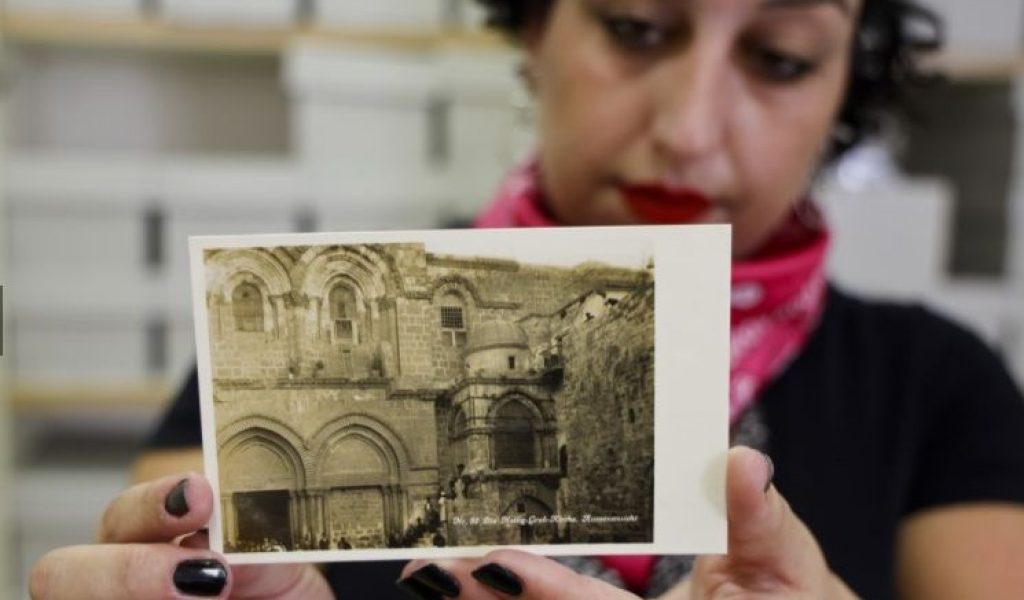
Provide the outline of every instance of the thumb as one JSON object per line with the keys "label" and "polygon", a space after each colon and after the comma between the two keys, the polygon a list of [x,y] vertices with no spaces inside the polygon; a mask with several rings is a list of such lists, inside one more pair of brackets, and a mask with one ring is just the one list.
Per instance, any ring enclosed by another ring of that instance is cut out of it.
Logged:
{"label": "thumb", "polygon": [[737,447],[730,450],[728,461],[727,508],[729,527],[728,541],[729,547],[728,564],[733,572],[755,572],[771,576],[788,584],[801,584],[812,583],[805,580],[827,571],[821,551],[813,536],[803,523],[792,511],[789,505],[771,483],[774,470],[772,462],[766,455],[746,447]]}

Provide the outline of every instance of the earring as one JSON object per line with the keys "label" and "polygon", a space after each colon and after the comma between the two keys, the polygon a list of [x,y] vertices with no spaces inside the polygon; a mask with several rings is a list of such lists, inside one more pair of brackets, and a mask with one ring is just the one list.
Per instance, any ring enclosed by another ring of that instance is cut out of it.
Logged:
{"label": "earring", "polygon": [[529,93],[534,94],[536,91],[536,78],[532,67],[527,61],[523,61],[518,66],[515,73]]}
{"label": "earring", "polygon": [[532,128],[536,124],[537,108],[534,96],[535,86],[535,80],[532,71],[525,62],[520,64],[516,71],[516,74],[524,86],[515,90],[510,97],[510,103],[515,113],[515,121],[519,126]]}
{"label": "earring", "polygon": [[857,134],[855,130],[851,125],[844,123],[836,123],[833,127],[830,133],[829,138],[833,147],[848,147],[857,141]]}

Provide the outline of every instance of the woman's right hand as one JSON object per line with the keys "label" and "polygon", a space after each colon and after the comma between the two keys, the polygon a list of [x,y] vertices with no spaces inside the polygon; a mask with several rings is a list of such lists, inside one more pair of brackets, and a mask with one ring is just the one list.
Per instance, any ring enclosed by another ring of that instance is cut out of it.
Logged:
{"label": "woman's right hand", "polygon": [[229,567],[224,557],[209,550],[205,527],[212,514],[214,499],[211,487],[203,475],[188,473],[139,484],[125,491],[108,506],[99,527],[97,544],[62,548],[48,553],[35,564],[30,575],[30,595],[34,600],[95,599],[113,600],[209,598],[246,598],[266,600],[310,599],[314,600],[335,598],[318,569],[310,565],[256,565]]}

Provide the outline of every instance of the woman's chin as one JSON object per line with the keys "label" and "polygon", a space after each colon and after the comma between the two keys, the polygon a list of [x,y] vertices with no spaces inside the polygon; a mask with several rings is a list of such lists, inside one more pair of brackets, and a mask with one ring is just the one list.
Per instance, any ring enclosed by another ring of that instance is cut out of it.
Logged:
{"label": "woman's chin", "polygon": [[699,211],[688,211],[682,214],[661,213],[655,215],[630,213],[628,224],[641,225],[692,225],[729,224],[728,215],[722,208],[713,206]]}

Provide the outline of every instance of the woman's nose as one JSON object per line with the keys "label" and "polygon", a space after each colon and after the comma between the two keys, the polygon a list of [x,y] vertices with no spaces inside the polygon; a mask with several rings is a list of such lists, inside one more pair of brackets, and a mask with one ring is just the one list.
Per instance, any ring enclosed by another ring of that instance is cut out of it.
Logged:
{"label": "woman's nose", "polygon": [[706,157],[716,152],[723,143],[726,127],[726,119],[730,105],[735,99],[729,97],[728,84],[728,57],[714,47],[702,48],[697,44],[666,64],[656,83],[653,128],[654,142],[660,156],[672,166]]}

